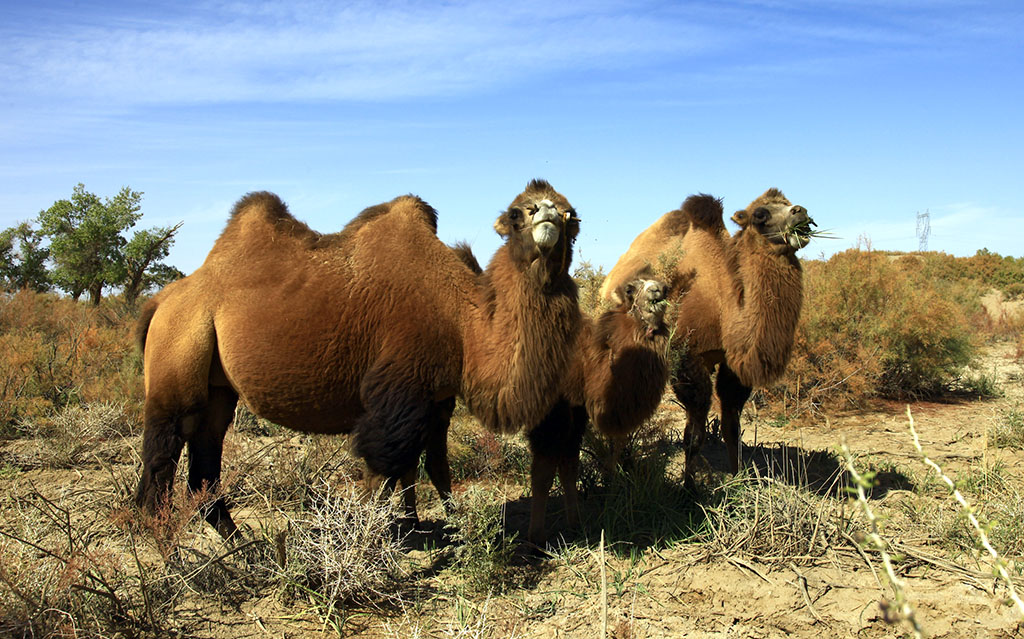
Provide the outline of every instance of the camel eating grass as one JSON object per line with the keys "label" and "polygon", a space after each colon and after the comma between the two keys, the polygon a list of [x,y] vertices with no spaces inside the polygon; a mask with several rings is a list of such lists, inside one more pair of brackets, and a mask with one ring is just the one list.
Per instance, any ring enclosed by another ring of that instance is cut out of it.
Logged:
{"label": "camel eating grass", "polygon": [[694,468],[705,438],[712,391],[711,374],[718,366],[715,389],[721,405],[721,430],[726,445],[730,472],[737,473],[740,461],[740,413],[753,388],[768,385],[782,374],[790,357],[802,304],[802,269],[795,254],[817,235],[805,208],[791,203],[778,189],[771,188],[731,218],[741,229],[732,237],[724,226],[722,201],[708,195],[690,196],[679,210],[667,213],[639,235],[609,273],[600,294],[609,299],[613,290],[642,269],[666,262],[675,273],[694,273],[694,278],[676,315],[672,344],[673,357],[672,388],[687,412],[685,481],[692,488]]}
{"label": "camel eating grass", "polygon": [[[421,452],[426,451],[426,470],[446,503],[451,493],[445,434],[457,394],[464,398],[472,413],[493,431],[510,432],[541,421],[559,398],[581,324],[576,287],[568,272],[579,221],[569,202],[544,180],[533,180],[499,217],[493,227],[506,240],[479,277],[436,237],[437,213],[416,196],[403,196],[363,211],[337,234],[321,235],[294,218],[276,194],[252,193],[241,199],[203,265],[193,274],[166,287],[144,307],[136,332],[144,352],[145,401],[141,475],[135,502],[151,512],[169,495],[181,450],[188,445],[188,488],[192,491],[218,487],[223,440],[239,398],[262,418],[295,430],[312,433],[352,433],[354,450],[366,463],[369,481],[412,486]],[[226,538],[237,530],[221,496],[203,515]],[[416,517],[410,506],[411,489],[406,491],[406,516]]]}
{"label": "camel eating grass", "polygon": [[638,279],[619,288],[612,299],[618,303],[595,320],[585,318],[573,364],[566,379],[562,398],[545,418],[527,433],[533,457],[531,471],[532,496],[528,540],[541,547],[545,539],[545,512],[549,493],[556,472],[563,488],[568,526],[578,527],[578,481],[580,448],[588,420],[603,435],[611,440],[611,459],[606,461],[614,468],[626,438],[655,413],[661,400],[669,372],[668,356],[669,330],[665,315],[669,305],[666,300],[671,292],[667,285],[657,280]]}

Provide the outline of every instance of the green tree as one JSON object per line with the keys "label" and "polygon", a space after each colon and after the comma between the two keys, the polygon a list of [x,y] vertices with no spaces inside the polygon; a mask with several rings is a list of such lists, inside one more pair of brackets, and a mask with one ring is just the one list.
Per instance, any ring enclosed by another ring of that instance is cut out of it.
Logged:
{"label": "green tree", "polygon": [[47,291],[52,287],[46,265],[49,254],[48,249],[42,246],[43,237],[30,223],[25,222],[0,232],[0,285],[9,290],[29,289],[39,292]]}
{"label": "green tree", "polygon": [[126,302],[133,305],[141,294],[152,287],[161,287],[184,276],[183,272],[172,266],[164,264],[160,261],[167,257],[175,235],[183,224],[179,223],[173,226],[137,231],[124,248],[122,255],[125,269],[125,278],[123,282],[123,291]]}
{"label": "green tree", "polygon": [[161,284],[181,276],[180,271],[160,262],[167,254],[180,225],[137,232],[129,242],[122,234],[134,226],[141,217],[141,193],[124,186],[115,197],[102,200],[79,183],[74,189],[70,200],[60,200],[39,214],[41,233],[50,239],[50,258],[54,267],[51,273],[53,283],[77,300],[84,293],[89,292],[91,303],[98,306],[104,288],[123,286],[127,300],[132,302],[150,286]]}

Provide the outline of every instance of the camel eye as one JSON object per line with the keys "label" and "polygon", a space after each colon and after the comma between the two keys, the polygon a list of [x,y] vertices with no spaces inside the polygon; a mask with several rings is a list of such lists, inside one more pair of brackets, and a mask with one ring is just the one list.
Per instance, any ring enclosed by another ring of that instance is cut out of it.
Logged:
{"label": "camel eye", "polygon": [[508,216],[511,221],[516,222],[521,220],[523,214],[521,210],[516,208],[513,208],[508,211]]}
{"label": "camel eye", "polygon": [[762,223],[766,221],[769,217],[769,213],[768,209],[764,207],[760,207],[754,211],[753,216],[754,220],[758,223]]}

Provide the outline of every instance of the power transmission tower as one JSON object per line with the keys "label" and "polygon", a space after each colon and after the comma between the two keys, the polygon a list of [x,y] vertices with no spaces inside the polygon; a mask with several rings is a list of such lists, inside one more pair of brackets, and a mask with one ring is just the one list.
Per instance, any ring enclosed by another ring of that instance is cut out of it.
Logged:
{"label": "power transmission tower", "polygon": [[918,212],[917,215],[917,235],[919,242],[919,251],[924,252],[928,250],[928,238],[930,234],[930,215],[927,209],[924,213]]}

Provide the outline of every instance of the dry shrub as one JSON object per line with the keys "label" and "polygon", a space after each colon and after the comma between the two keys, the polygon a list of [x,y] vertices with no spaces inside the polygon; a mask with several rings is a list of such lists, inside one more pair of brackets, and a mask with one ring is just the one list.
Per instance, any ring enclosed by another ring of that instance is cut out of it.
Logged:
{"label": "dry shrub", "polygon": [[755,467],[754,474],[741,473],[714,489],[707,511],[707,529],[702,535],[709,551],[714,554],[728,556],[737,554],[755,558],[764,563],[782,564],[823,556],[831,549],[841,545],[849,528],[849,517],[844,513],[842,503],[834,499],[758,474]]}
{"label": "dry shrub", "polygon": [[978,342],[967,319],[979,310],[979,291],[966,283],[930,278],[915,260],[893,259],[883,253],[854,249],[834,255],[827,261],[805,262],[805,300],[792,360],[782,381],[762,395],[767,399],[803,413],[827,403],[834,408],[852,407],[871,396],[904,398],[934,395],[945,391],[958,380],[977,352]]}
{"label": "dry shrub", "polygon": [[0,432],[12,433],[12,426],[20,419],[36,419],[71,404],[105,401],[126,403],[135,406],[141,403],[141,360],[134,346],[132,335],[133,317],[113,300],[107,305],[96,308],[51,294],[22,291],[14,294],[0,294]]}
{"label": "dry shrub", "polygon": [[573,278],[578,287],[580,308],[586,313],[592,315],[599,315],[602,309],[602,303],[600,295],[600,289],[605,278],[603,267],[599,266],[595,268],[590,261],[582,261],[573,272]]}
{"label": "dry shrub", "polygon": [[8,504],[18,515],[14,518],[8,517],[0,532],[0,636],[77,637],[105,637],[118,632],[134,634],[145,627],[152,627],[155,617],[144,601],[147,595],[141,588],[141,566],[119,550],[109,520],[91,506],[86,507],[87,513],[81,513],[82,503],[70,503],[68,496],[52,499],[35,491]]}
{"label": "dry shrub", "polygon": [[1024,293],[1024,258],[1016,258],[1009,256],[1003,256],[981,248],[971,257],[956,257],[940,252],[927,252],[914,255],[922,263],[922,271],[929,278],[951,281],[962,280],[970,280],[976,282],[982,288],[996,288],[1012,299]]}
{"label": "dry shrub", "polygon": [[310,488],[311,498],[306,508],[300,512],[282,512],[287,522],[287,533],[284,539],[284,565],[271,568],[294,595],[308,598],[324,619],[332,619],[342,605],[353,603],[372,605],[391,602],[397,590],[398,581],[405,574],[400,562],[403,552],[403,539],[396,533],[394,523],[401,512],[399,494],[366,497],[361,489],[350,483],[340,486],[322,480]]}
{"label": "dry shrub", "polygon": [[124,440],[135,432],[137,424],[123,403],[100,402],[84,405],[66,405],[50,418],[38,418],[30,422],[21,422],[18,427],[34,440],[32,447],[23,459],[19,460],[23,466],[37,466],[53,468],[68,468],[75,467],[94,459],[111,460],[126,446],[131,445]]}

